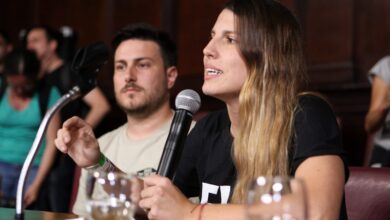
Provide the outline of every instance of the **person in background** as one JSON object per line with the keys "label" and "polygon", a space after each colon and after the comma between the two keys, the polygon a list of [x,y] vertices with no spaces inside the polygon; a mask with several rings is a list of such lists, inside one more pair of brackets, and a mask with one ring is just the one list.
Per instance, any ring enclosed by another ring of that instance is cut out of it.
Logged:
{"label": "person in background", "polygon": [[[11,52],[7,55],[4,65],[4,76],[7,83],[7,87],[1,91],[0,104],[0,174],[3,178],[2,187],[3,196],[8,202],[6,206],[13,206],[15,201],[18,181],[22,166],[34,140],[44,114],[40,112],[44,112],[53,105],[60,97],[59,91],[54,87],[48,87],[48,94],[43,94],[47,85],[38,82],[38,75],[40,67],[39,61],[36,57],[34,52],[19,49]],[[54,145],[54,140],[56,133],[60,125],[60,118],[58,114],[55,114],[48,126],[46,137],[41,146],[34,161],[28,176],[24,198],[26,207],[35,201],[42,187],[44,179],[48,176],[49,171],[54,161],[56,149]],[[40,104],[41,96],[47,96],[46,107]]]}
{"label": "person in background", "polygon": [[[66,63],[57,53],[61,40],[61,36],[59,32],[47,26],[34,26],[27,33],[27,48],[33,50],[42,64],[41,66],[39,78],[49,84],[57,87],[63,96],[74,86],[78,80],[79,76],[70,70],[70,64]],[[69,211],[75,165],[72,160],[68,156],[58,153],[57,157],[49,178],[46,182],[45,191],[41,191],[40,197],[35,207],[40,210],[63,212]],[[63,108],[61,112],[62,122],[75,115],[85,118],[86,122],[95,128],[106,114],[110,111],[110,104],[100,89],[97,86],[80,100],[73,101]]]}
{"label": "person in background", "polygon": [[4,70],[4,63],[6,55],[11,51],[13,47],[10,41],[10,39],[8,35],[5,31],[1,30],[0,31],[0,82],[1,80],[0,85],[4,85],[2,84],[3,80],[3,74],[2,74]]}
{"label": "person in background", "polygon": [[365,129],[368,134],[374,136],[373,139],[374,144],[373,149],[367,149],[369,161],[369,165],[373,167],[390,167],[390,112],[389,114],[390,106],[390,55],[382,58],[369,70],[369,81],[372,83],[371,100],[368,112],[365,118]]}
{"label": "person in background", "polygon": [[[79,166],[83,167],[79,184],[77,198],[72,211],[80,216],[87,216],[85,195],[87,171],[93,168],[86,168],[84,161],[89,159],[90,155],[83,151],[84,141],[92,141],[97,152],[101,152],[104,157],[115,163],[119,169],[128,174],[136,174],[143,176],[156,171],[172,121],[174,113],[170,106],[170,91],[174,85],[178,74],[176,66],[177,54],[175,45],[166,32],[158,30],[146,24],[133,24],[125,27],[116,34],[112,41],[112,45],[114,52],[114,68],[113,79],[116,101],[127,117],[127,122],[118,128],[102,136],[96,141],[91,128],[85,121],[75,117],[68,120],[63,124],[63,128],[57,133],[60,138],[64,132],[72,132],[71,140],[73,147],[67,150],[59,149],[71,156]],[[85,135],[86,139],[80,137]],[[101,193],[96,191],[93,193]]]}

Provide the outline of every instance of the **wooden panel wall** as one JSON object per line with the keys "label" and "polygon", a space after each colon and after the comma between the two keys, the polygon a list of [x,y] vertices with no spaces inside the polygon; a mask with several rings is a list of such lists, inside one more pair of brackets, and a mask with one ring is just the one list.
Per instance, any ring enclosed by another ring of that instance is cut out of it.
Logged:
{"label": "wooden panel wall", "polygon": [[[390,0],[384,0],[281,0],[281,2],[295,12],[303,27],[307,61],[310,81],[308,86],[313,90],[320,91],[328,97],[341,120],[344,137],[344,144],[350,155],[351,165],[361,165],[363,160],[366,136],[363,127],[364,116],[368,108],[370,93],[370,87],[368,83],[366,74],[369,68],[379,59],[390,52]],[[210,31],[219,12],[225,0],[201,0],[197,1],[171,0],[74,0],[61,1],[40,0],[0,0],[0,28],[8,31],[16,45],[19,30],[32,24],[43,23],[48,24],[57,28],[63,25],[72,26],[79,34],[78,46],[82,46],[95,41],[102,40],[108,44],[116,30],[128,23],[137,22],[146,22],[168,31],[177,42],[179,55],[178,67],[180,72],[180,76],[174,89],[172,97],[179,91],[185,88],[191,88],[200,92],[203,79],[202,50],[209,38]],[[111,65],[107,65],[103,72],[99,77],[100,85],[115,107],[115,102],[112,90]],[[122,115],[119,109],[114,109],[113,113],[104,122],[102,132],[110,129],[125,120],[117,115]],[[209,97],[202,96],[203,105],[202,110],[207,111],[222,107],[222,103]]]}

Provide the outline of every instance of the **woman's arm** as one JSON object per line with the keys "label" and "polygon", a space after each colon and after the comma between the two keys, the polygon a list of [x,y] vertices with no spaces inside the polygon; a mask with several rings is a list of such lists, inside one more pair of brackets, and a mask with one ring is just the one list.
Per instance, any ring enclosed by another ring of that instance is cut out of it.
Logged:
{"label": "woman's arm", "polygon": [[372,85],[371,100],[369,110],[365,118],[365,130],[369,133],[373,133],[379,129],[385,118],[390,108],[390,86],[383,80],[379,76],[374,76],[372,81]]}
{"label": "woman's arm", "polygon": [[306,186],[308,198],[308,203],[309,219],[330,219],[330,220],[339,218],[339,216],[345,181],[344,164],[340,157],[335,155],[326,155],[322,156],[318,156],[310,157],[301,163],[297,169],[295,175],[295,177],[303,179]]}
{"label": "woman's arm", "polygon": [[218,205],[208,204],[203,206],[191,203],[168,178],[163,177],[156,175],[144,178],[145,187],[141,194],[141,200],[139,203],[140,207],[147,211],[149,219],[168,220],[198,220],[200,214],[202,220],[245,220],[244,205]]}
{"label": "woman's arm", "polygon": [[24,197],[25,202],[26,206],[27,206],[36,200],[39,190],[51,167],[54,161],[55,156],[56,152],[56,148],[54,145],[54,138],[55,140],[57,130],[60,128],[60,116],[57,112],[53,117],[48,126],[46,134],[46,145],[44,153],[36,176],[33,182],[29,188],[28,188]]}
{"label": "woman's arm", "polygon": [[100,89],[96,87],[86,95],[83,99],[86,104],[91,108],[85,118],[85,121],[94,128],[96,128],[96,127],[103,118],[110,110],[110,105],[103,93]]}

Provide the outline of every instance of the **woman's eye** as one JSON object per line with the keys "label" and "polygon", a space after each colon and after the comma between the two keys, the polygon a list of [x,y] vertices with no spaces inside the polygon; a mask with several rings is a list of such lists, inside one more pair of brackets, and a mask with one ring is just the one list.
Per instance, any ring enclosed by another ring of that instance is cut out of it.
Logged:
{"label": "woman's eye", "polygon": [[236,43],[237,42],[235,38],[231,37],[226,37],[227,42],[230,43]]}

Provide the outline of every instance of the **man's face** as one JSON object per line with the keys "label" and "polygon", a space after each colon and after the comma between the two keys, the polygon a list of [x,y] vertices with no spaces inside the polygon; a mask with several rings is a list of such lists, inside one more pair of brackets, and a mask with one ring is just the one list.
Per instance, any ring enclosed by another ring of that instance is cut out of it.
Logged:
{"label": "man's face", "polygon": [[145,40],[131,39],[122,42],[115,51],[114,62],[114,72],[113,79],[116,99],[120,107],[129,115],[142,115],[146,116],[151,113],[156,111],[165,103],[169,101],[169,90],[174,84],[177,74],[175,66],[165,69],[159,46],[156,42]]}
{"label": "man's face", "polygon": [[32,29],[29,33],[27,37],[27,48],[35,52],[39,60],[41,60],[47,56],[48,56],[51,50],[50,45],[50,43],[44,30],[40,28],[35,28],[37,29]]}

